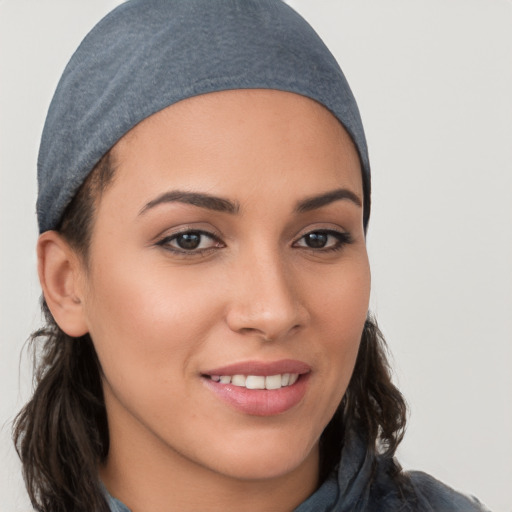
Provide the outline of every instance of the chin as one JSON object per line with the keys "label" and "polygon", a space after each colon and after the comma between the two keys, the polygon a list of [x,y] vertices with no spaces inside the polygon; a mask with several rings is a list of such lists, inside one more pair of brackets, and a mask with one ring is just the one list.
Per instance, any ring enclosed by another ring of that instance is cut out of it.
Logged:
{"label": "chin", "polygon": [[263,439],[264,435],[261,435],[259,439],[241,446],[227,441],[220,449],[220,453],[209,453],[217,468],[217,472],[238,480],[265,480],[281,478],[296,472],[307,471],[313,471],[318,472],[319,458],[318,442],[312,444],[301,443],[292,436],[288,435],[273,443]]}

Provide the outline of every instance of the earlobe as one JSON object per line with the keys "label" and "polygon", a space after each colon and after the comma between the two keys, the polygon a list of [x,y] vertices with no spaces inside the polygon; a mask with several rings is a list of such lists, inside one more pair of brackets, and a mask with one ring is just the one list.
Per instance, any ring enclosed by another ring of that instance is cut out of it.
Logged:
{"label": "earlobe", "polygon": [[74,337],[82,336],[88,332],[81,295],[80,278],[83,271],[80,260],[74,251],[57,231],[47,231],[40,236],[37,245],[38,267],[39,278],[45,299],[52,314],[59,327],[67,334]]}

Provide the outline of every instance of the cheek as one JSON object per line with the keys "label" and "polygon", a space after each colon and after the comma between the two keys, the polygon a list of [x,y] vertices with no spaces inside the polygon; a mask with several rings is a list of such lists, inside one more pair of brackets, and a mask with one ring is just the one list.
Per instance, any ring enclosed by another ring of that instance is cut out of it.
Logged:
{"label": "cheek", "polygon": [[304,287],[309,290],[311,321],[311,331],[318,341],[316,347],[319,359],[328,362],[321,369],[321,380],[323,384],[322,398],[318,401],[318,409],[323,411],[323,419],[324,425],[330,420],[342,399],[352,375],[368,310],[370,290],[370,274],[366,251],[360,251],[356,257],[345,260],[344,265],[336,269],[318,269],[314,279],[304,281]]}
{"label": "cheek", "polygon": [[98,270],[94,276],[89,310],[90,332],[103,372],[105,398],[111,426],[118,433],[116,425],[123,424],[131,418],[137,418],[139,423],[163,432],[170,431],[171,438],[177,435],[172,428],[177,415],[185,421],[193,421],[196,408],[190,406],[197,398],[197,393],[190,383],[194,378],[198,354],[221,315],[219,300],[212,283],[199,278],[186,269],[177,270],[158,264],[133,265],[126,262],[115,265],[104,265],[105,271]]}
{"label": "cheek", "polygon": [[103,267],[96,269],[92,277],[87,311],[90,333],[106,376],[115,378],[114,373],[122,374],[131,373],[134,378],[149,373],[167,379],[170,371],[184,373],[194,352],[205,338],[212,325],[220,315],[218,301],[215,296],[214,287],[205,286],[199,277],[191,272],[174,270],[157,265],[135,265],[126,261],[111,265],[105,259]]}
{"label": "cheek", "polygon": [[366,260],[362,259],[355,267],[354,271],[341,277],[329,300],[329,304],[325,312],[325,318],[332,318],[332,328],[336,333],[332,338],[335,345],[334,351],[338,358],[339,363],[344,367],[343,375],[347,376],[347,385],[350,378],[358,351],[362,333],[368,312],[370,291],[370,276],[369,267]]}
{"label": "cheek", "polygon": [[318,270],[304,285],[309,295],[314,316],[317,322],[330,332],[329,339],[350,340],[359,338],[368,312],[370,289],[370,274],[369,265],[365,249],[362,248],[335,269]]}

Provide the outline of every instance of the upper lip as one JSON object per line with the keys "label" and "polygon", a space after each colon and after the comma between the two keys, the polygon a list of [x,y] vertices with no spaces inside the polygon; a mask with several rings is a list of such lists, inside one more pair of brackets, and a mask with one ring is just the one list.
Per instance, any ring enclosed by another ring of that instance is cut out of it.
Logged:
{"label": "upper lip", "polygon": [[284,359],[270,362],[262,361],[246,361],[232,364],[202,372],[203,375],[244,375],[267,376],[289,373],[300,374],[310,373],[311,366],[298,360]]}

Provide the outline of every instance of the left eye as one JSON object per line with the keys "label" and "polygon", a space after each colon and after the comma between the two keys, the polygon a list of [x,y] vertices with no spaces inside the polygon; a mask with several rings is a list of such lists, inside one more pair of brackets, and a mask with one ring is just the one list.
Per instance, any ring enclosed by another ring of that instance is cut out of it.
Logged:
{"label": "left eye", "polygon": [[158,245],[160,245],[179,252],[189,252],[205,250],[216,247],[220,247],[220,242],[215,236],[209,233],[201,231],[187,231],[169,236],[160,241]]}
{"label": "left eye", "polygon": [[310,232],[304,235],[294,244],[295,246],[304,247],[311,249],[337,249],[342,247],[342,246],[351,242],[351,236],[347,233],[339,232],[331,230],[319,230]]}

